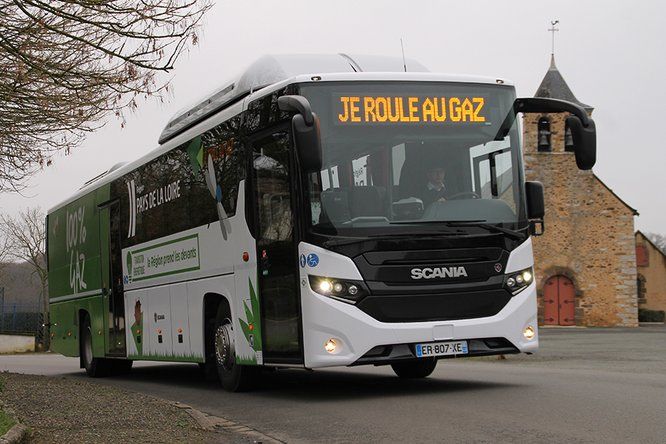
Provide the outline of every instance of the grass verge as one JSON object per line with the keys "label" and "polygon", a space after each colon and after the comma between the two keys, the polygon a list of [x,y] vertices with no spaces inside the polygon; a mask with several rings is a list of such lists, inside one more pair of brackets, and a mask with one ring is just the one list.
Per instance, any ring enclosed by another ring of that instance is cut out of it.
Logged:
{"label": "grass verge", "polygon": [[4,434],[12,428],[15,423],[15,421],[10,417],[0,408],[0,436],[4,435]]}

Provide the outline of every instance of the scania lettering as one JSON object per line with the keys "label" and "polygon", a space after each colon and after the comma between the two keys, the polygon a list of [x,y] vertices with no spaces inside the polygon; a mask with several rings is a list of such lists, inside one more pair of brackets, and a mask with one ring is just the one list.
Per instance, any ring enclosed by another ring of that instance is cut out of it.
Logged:
{"label": "scania lettering", "polygon": [[464,267],[444,267],[440,268],[415,268],[411,270],[412,279],[431,279],[435,278],[460,277],[467,277],[467,273]]}
{"label": "scania lettering", "polygon": [[197,362],[208,376],[219,378],[226,390],[246,390],[261,374],[260,367],[315,369],[334,366],[391,365],[398,377],[428,377],[440,359],[515,353],[534,353],[538,347],[537,311],[531,237],[543,231],[543,189],[540,183],[525,181],[517,112],[564,113],[573,137],[577,167],[588,170],[595,162],[595,126],[586,112],[575,104],[550,99],[516,98],[514,86],[504,79],[432,74],[416,61],[407,61],[412,72],[403,72],[403,60],[384,57],[337,55],[262,57],[238,78],[171,118],[159,137],[157,147],[130,163],[117,165],[93,179],[47,214],[48,258],[52,350],[78,358],[89,375],[100,376],[129,370],[134,360]]}

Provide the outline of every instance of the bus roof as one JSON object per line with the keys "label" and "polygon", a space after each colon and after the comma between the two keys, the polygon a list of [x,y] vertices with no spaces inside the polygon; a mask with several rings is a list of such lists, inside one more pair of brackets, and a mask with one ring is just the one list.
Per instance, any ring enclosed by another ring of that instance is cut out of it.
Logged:
{"label": "bus roof", "polygon": [[[374,73],[378,74],[399,73],[425,73],[430,71],[416,60],[389,56],[349,55],[341,54],[307,55],[265,55],[252,64],[234,81],[225,84],[216,90],[177,112],[169,121],[157,140],[161,145],[211,115],[250,94],[265,87],[304,75],[314,76],[326,74]],[[479,77],[462,77],[456,76],[447,80],[470,81],[480,83],[495,83],[495,79]],[[361,79],[354,75],[355,80]]]}

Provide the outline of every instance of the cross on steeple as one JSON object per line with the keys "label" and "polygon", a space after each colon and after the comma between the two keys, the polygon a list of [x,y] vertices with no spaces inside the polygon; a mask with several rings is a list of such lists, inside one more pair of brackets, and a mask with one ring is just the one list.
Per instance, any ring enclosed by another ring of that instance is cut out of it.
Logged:
{"label": "cross on steeple", "polygon": [[559,31],[559,29],[555,27],[559,22],[559,20],[555,20],[550,22],[552,27],[547,30],[552,33],[552,42],[551,55],[555,56],[554,55],[554,50],[555,36],[555,32]]}

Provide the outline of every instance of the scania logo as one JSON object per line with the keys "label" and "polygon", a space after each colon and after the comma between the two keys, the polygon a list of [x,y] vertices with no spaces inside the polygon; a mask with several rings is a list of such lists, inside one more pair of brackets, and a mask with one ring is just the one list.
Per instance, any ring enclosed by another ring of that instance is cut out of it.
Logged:
{"label": "scania logo", "polygon": [[411,278],[416,280],[419,279],[448,278],[468,277],[465,267],[461,266],[453,267],[427,268],[415,268],[411,269]]}

